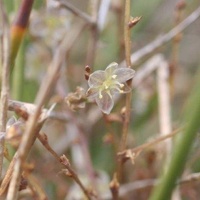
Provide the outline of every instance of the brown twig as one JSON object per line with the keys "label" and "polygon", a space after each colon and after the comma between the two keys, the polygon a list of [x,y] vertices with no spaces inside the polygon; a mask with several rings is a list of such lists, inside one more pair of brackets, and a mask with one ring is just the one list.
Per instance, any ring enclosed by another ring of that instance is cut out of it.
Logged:
{"label": "brown twig", "polygon": [[117,178],[117,174],[114,174],[112,181],[111,181],[109,186],[111,191],[113,200],[114,200],[118,199],[119,195],[119,187],[120,185]]}
{"label": "brown twig", "polygon": [[97,25],[98,19],[98,0],[93,0],[89,2],[91,16],[94,22],[93,27],[92,25],[90,31],[91,37],[89,41],[87,52],[86,59],[86,65],[89,65],[92,69],[94,64],[96,55],[96,47],[99,36],[99,30]]}
{"label": "brown twig", "polygon": [[172,137],[181,131],[184,128],[179,128],[170,133],[163,136],[161,136],[151,141],[145,143],[139,146],[132,149],[124,150],[126,151],[120,152],[118,153],[118,157],[121,159],[126,160],[131,158],[130,155],[130,151],[134,156],[134,154],[142,151],[147,148],[148,148],[153,145],[160,143],[160,142],[170,138]]}
{"label": "brown twig", "polygon": [[45,192],[40,185],[39,181],[31,174],[28,174],[26,177],[28,181],[30,187],[33,188],[34,191],[37,196],[36,195],[35,199],[44,200],[48,200],[48,198],[46,194],[45,193]]}
{"label": "brown twig", "polygon": [[[124,26],[124,37],[125,49],[125,53],[126,67],[131,68],[131,44],[130,31],[129,24],[128,26],[130,19],[130,8],[131,4],[130,0],[126,0],[125,3],[125,7]],[[131,93],[127,93],[129,94],[126,94],[125,108],[125,112],[124,116],[122,132],[120,148],[120,151],[122,151],[126,148],[128,131],[130,119],[131,107]],[[117,177],[119,180],[120,181],[122,177],[121,177],[123,161],[121,159],[119,165],[118,170]],[[126,83],[130,86],[132,82],[132,80],[130,80]]]}
{"label": "brown twig", "polygon": [[37,134],[39,135],[37,136],[39,140],[43,145],[52,155],[58,162],[64,165],[67,169],[69,173],[68,176],[69,176],[74,179],[74,180],[80,187],[88,198],[88,199],[92,199],[90,198],[90,194],[78,177],[78,176],[73,169],[72,169],[68,160],[64,155],[60,157],[51,147],[48,142],[48,140],[47,135],[39,133],[41,134]]}
{"label": "brown twig", "polygon": [[59,163],[60,161],[60,156],[58,156],[58,155],[51,147],[48,142],[48,140],[47,136],[43,133],[39,133],[37,136],[37,137],[39,140],[47,150],[51,153],[54,158],[55,156],[55,158]]}
{"label": "brown twig", "polygon": [[79,17],[89,24],[92,25],[96,24],[95,23],[95,22],[92,17],[91,17],[87,14],[78,9],[68,2],[66,1],[61,0],[57,0],[59,3],[60,7],[63,7],[69,10],[75,15]]}
{"label": "brown twig", "polygon": [[[126,66],[129,68],[131,68],[131,60],[130,58],[131,54],[131,50],[130,33],[130,29],[128,25],[130,18],[130,0],[126,0],[125,3],[125,13],[124,30],[124,34],[125,48],[125,52]],[[126,96],[126,102],[125,113],[123,125],[122,136],[122,140],[120,149],[121,151],[126,148],[126,144],[128,129],[130,118],[130,113],[131,107],[130,109],[131,99],[131,93],[128,93]],[[128,84],[131,85],[131,81],[128,81]]]}
{"label": "brown twig", "polygon": [[0,189],[0,197],[2,197],[6,191],[11,179],[13,171],[13,169],[15,165],[18,155],[16,154],[15,154],[6,172],[5,176],[2,181]]}
{"label": "brown twig", "polygon": [[78,177],[74,170],[72,169],[70,164],[69,161],[65,155],[64,155],[60,157],[60,163],[64,165],[66,167],[67,171],[65,171],[66,175],[74,179],[74,180],[80,187],[84,193],[85,195],[88,199],[89,200],[91,200],[91,197],[92,193],[91,193],[86,189],[81,181]]}
{"label": "brown twig", "polygon": [[9,58],[10,52],[10,47],[9,30],[8,17],[7,19],[6,13],[4,9],[4,6],[2,1],[0,1],[0,15],[2,26],[2,37],[1,46],[2,60],[0,60],[1,70],[2,68],[1,81],[1,95],[0,114],[0,177],[1,179],[3,165],[4,149],[4,143],[6,127],[7,117],[8,98],[9,92],[9,84],[10,64],[10,56]]}

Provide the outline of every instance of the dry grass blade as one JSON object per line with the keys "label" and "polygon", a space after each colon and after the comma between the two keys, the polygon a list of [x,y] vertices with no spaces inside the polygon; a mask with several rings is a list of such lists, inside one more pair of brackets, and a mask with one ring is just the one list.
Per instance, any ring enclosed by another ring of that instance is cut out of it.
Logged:
{"label": "dry grass blade", "polygon": [[9,30],[9,26],[8,21],[5,10],[4,11],[4,6],[2,1],[0,1],[0,17],[1,21],[0,22],[2,25],[2,35],[1,48],[0,46],[1,52],[1,56],[0,65],[2,70],[1,75],[1,95],[0,114],[0,177],[1,177],[3,161],[4,153],[4,138],[6,129],[7,115],[8,100],[9,90],[9,83],[10,63],[9,57],[10,53],[10,45]]}

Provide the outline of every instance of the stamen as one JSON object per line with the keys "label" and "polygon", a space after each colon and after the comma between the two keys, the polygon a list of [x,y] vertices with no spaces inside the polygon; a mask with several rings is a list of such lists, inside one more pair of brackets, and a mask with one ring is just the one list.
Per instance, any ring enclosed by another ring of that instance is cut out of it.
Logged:
{"label": "stamen", "polygon": [[115,79],[116,79],[117,75],[112,75],[112,78]]}
{"label": "stamen", "polygon": [[120,84],[119,82],[119,85],[122,89],[124,86],[124,84]]}
{"label": "stamen", "polygon": [[99,92],[99,98],[102,99],[103,97],[102,93],[101,95],[101,89]]}
{"label": "stamen", "polygon": [[107,93],[110,97],[112,100],[112,96],[110,92],[110,91],[107,91]]}
{"label": "stamen", "polygon": [[125,92],[118,87],[116,86],[114,87],[112,88],[115,88],[119,93],[123,93]]}
{"label": "stamen", "polygon": [[123,88],[124,86],[125,85],[118,82],[115,83],[121,87],[119,88]]}

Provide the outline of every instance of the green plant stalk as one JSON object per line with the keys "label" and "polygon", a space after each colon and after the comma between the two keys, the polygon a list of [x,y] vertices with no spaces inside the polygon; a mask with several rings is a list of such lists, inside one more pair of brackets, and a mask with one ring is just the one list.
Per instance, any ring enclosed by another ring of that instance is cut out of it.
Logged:
{"label": "green plant stalk", "polygon": [[[15,49],[15,53],[16,52],[18,51],[15,62],[15,68],[13,69],[12,80],[12,98],[16,100],[22,100],[22,96],[24,79],[24,64],[25,60],[24,59],[25,48],[24,44],[25,45],[23,40],[17,40],[12,42],[14,42],[13,48],[14,47],[19,47],[19,50]],[[19,8],[20,4],[19,0],[15,0],[14,5],[15,9],[15,13]],[[20,44],[21,41],[21,46]],[[16,44],[17,43],[19,44]]]}
{"label": "green plant stalk", "polygon": [[[181,136],[177,142],[177,144],[174,148],[172,155],[171,161],[168,169],[161,179],[161,183],[155,188],[150,198],[150,200],[169,200],[171,196],[172,192],[175,187],[175,184],[182,172],[187,159],[188,154],[200,126],[200,92],[199,88],[200,82],[200,78],[197,82],[195,89],[193,92],[187,108],[188,108],[186,112],[185,111],[186,121],[187,124],[183,134],[181,134]],[[199,71],[198,76],[196,77],[200,77],[200,73]]]}
{"label": "green plant stalk", "polygon": [[[11,67],[11,73],[13,69],[15,64],[15,60],[21,43],[22,41],[28,25],[29,18],[32,8],[34,1],[35,0],[23,0],[20,5],[19,10],[15,19],[11,27],[10,35],[11,39],[11,51],[10,55]],[[15,4],[15,7],[17,7],[17,4]]]}
{"label": "green plant stalk", "polygon": [[25,47],[26,49],[25,41],[23,41],[19,49],[18,54],[16,58],[16,60],[15,67],[13,71],[12,84],[12,98],[16,100],[22,100],[24,81],[24,77],[25,59]]}

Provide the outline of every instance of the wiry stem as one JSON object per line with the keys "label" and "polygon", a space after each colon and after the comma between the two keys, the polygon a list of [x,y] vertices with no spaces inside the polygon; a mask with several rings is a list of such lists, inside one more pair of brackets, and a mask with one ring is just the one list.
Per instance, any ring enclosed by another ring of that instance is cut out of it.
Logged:
{"label": "wiry stem", "polygon": [[60,157],[61,156],[58,156],[56,152],[52,149],[48,142],[47,136],[44,134],[40,134],[42,133],[38,134],[38,138],[40,141],[44,146],[55,158],[55,159],[66,167],[68,171],[66,173],[67,175],[73,179],[74,179],[74,180],[80,187],[84,193],[87,197],[89,199],[91,199],[90,195],[88,191],[83,184],[76,173],[72,168],[68,160],[64,155]]}
{"label": "wiry stem", "polygon": [[9,27],[7,17],[5,13],[5,12],[2,0],[1,2],[0,0],[0,17],[3,29],[2,30],[2,35],[1,50],[2,56],[1,54],[1,59],[0,63],[2,71],[1,82],[1,95],[0,114],[0,179],[1,177],[2,169],[4,153],[4,138],[6,129],[7,113],[8,102],[9,88],[9,83],[10,63],[10,56],[9,58],[10,50],[9,31]]}
{"label": "wiry stem", "polygon": [[165,135],[159,137],[151,141],[145,143],[139,146],[132,149],[128,149],[122,152],[119,152],[118,154],[119,158],[124,160],[132,158],[126,155],[130,155],[129,152],[133,153],[132,154],[140,152],[148,148],[161,142],[174,136],[182,130],[182,128],[179,128],[177,129],[172,132]]}
{"label": "wiry stem", "polygon": [[[130,33],[130,29],[128,25],[129,24],[130,16],[130,0],[126,0],[125,3],[125,15],[124,28],[124,32],[125,50],[125,54],[126,66],[130,68],[131,66],[131,50]],[[130,119],[131,107],[131,93],[128,93],[126,96],[125,108],[125,112],[123,125],[122,134],[122,138],[120,147],[120,151],[123,151],[126,147],[128,131]],[[119,181],[121,178],[121,172],[123,163],[121,161],[119,164],[118,177]],[[127,85],[131,85],[131,80],[129,80]]]}
{"label": "wiry stem", "polygon": [[10,54],[11,66],[11,71],[13,70],[15,62],[16,57],[22,40],[26,31],[26,29],[28,24],[29,18],[32,8],[34,1],[35,0],[23,0],[20,7],[16,17],[11,27],[11,34],[10,32],[11,38],[11,50]]}
{"label": "wiry stem", "polygon": [[61,164],[62,164],[68,169],[65,172],[67,176],[69,176],[73,178],[74,180],[80,187],[84,193],[88,200],[91,200],[91,198],[90,194],[87,189],[86,189],[77,175],[70,165],[69,161],[66,157],[65,155],[61,156],[60,159]]}
{"label": "wiry stem", "polygon": [[86,22],[91,25],[93,25],[95,22],[92,17],[91,17],[87,14],[78,9],[68,2],[66,1],[60,0],[56,0],[59,2],[59,6],[62,7],[63,7],[71,11],[74,15],[78,16]]}
{"label": "wiry stem", "polygon": [[[157,82],[158,94],[159,120],[160,133],[161,135],[165,135],[170,132],[171,132],[172,128],[171,121],[171,109],[170,100],[169,81],[169,69],[168,64],[163,58],[162,62],[159,63],[160,67],[157,70]],[[167,158],[166,160],[168,161],[171,154],[171,141],[167,141],[169,142],[165,142],[165,146],[163,147],[164,153]]]}
{"label": "wiry stem", "polygon": [[[192,97],[188,105],[188,110],[186,110],[185,115],[185,121],[187,124],[183,134],[181,136],[178,141],[173,150],[172,157],[168,168],[166,173],[165,173],[161,179],[161,183],[160,186],[156,187],[151,197],[149,198],[152,200],[166,200],[170,199],[172,191],[173,191],[177,179],[181,174],[184,168],[188,154],[199,128],[200,108],[200,93],[199,86],[200,82],[198,77],[198,81],[196,85],[195,89],[192,94]],[[200,73],[199,71],[198,76],[199,78]]]}

